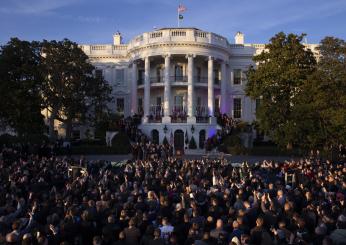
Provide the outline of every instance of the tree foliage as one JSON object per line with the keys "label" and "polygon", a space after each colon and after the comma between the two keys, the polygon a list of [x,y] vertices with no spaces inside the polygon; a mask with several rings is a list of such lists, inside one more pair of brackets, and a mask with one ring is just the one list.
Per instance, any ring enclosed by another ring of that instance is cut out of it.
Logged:
{"label": "tree foliage", "polygon": [[282,146],[296,144],[300,144],[302,139],[301,128],[305,128],[307,122],[303,120],[302,116],[299,110],[299,98],[302,91],[302,86],[310,75],[315,71],[316,61],[312,52],[301,43],[304,35],[285,34],[281,32],[275,35],[266,46],[266,50],[253,58],[257,65],[256,69],[252,67],[248,70],[247,75],[248,81],[246,89],[247,95],[254,99],[260,99],[260,106],[257,110],[256,115],[260,129],[270,136],[273,141]]}
{"label": "tree foliage", "polygon": [[346,144],[346,59],[346,44],[344,40],[332,37],[326,37],[321,42],[319,48],[320,56],[316,71],[308,79],[304,87],[305,94],[303,104],[309,108],[310,112],[315,114],[315,128],[320,132],[309,135],[312,142],[317,145],[322,145],[330,147],[339,145],[340,144]]}
{"label": "tree foliage", "polygon": [[66,135],[68,139],[71,135],[73,124],[78,123],[84,123],[95,120],[94,116],[99,114],[106,108],[106,104],[110,101],[110,96],[111,88],[103,79],[93,76],[94,67],[88,62],[88,56],[79,48],[77,44],[67,39],[60,41],[43,41],[42,46],[42,63],[45,80],[42,89],[42,93],[45,107],[50,111],[50,136],[53,136],[53,124],[54,120],[58,120],[62,122],[66,125]]}
{"label": "tree foliage", "polygon": [[111,88],[103,78],[93,76],[93,72],[94,68],[88,60],[88,56],[79,48],[77,44],[67,39],[60,41],[26,42],[13,37],[10,42],[0,49],[0,121],[3,126],[12,128],[19,135],[43,133],[44,126],[43,117],[41,114],[42,109],[48,109],[50,136],[54,136],[54,120],[59,120],[65,124],[67,137],[71,136],[72,129],[74,124],[89,123],[92,127],[98,116],[107,111],[107,103],[112,99],[110,98]]}
{"label": "tree foliage", "polygon": [[7,44],[1,47],[0,52],[0,121],[3,127],[13,129],[19,137],[28,137],[31,135],[42,134],[44,129],[44,122],[41,113],[41,100],[40,91],[42,83],[42,78],[39,73],[40,67],[40,48],[38,42],[34,42],[22,41],[16,38],[12,38]]}

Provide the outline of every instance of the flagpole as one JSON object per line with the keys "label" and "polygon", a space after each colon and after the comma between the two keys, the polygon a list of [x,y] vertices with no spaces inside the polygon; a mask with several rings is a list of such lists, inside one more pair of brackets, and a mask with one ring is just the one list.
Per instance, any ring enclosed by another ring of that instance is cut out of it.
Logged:
{"label": "flagpole", "polygon": [[179,12],[179,7],[177,10],[177,17],[178,25],[178,29],[180,27],[180,23]]}

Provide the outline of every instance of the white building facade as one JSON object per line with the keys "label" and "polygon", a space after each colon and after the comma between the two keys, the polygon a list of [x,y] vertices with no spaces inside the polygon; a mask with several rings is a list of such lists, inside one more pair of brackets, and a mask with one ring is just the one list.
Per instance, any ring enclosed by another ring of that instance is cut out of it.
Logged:
{"label": "white building facade", "polygon": [[[216,116],[220,114],[226,114],[234,119],[249,122],[255,121],[256,102],[245,95],[244,89],[246,84],[245,72],[251,65],[255,65],[252,60],[253,56],[263,51],[265,44],[244,44],[244,34],[239,32],[236,34],[234,44],[229,43],[226,38],[211,32],[207,32],[194,28],[164,28],[150,32],[146,32],[132,39],[126,44],[122,44],[120,32],[113,35],[113,44],[103,45],[79,45],[89,57],[91,63],[96,67],[95,76],[101,76],[112,85],[114,101],[109,107],[114,111],[122,114],[126,117],[137,114],[142,116],[142,123],[139,128],[150,138],[161,143],[165,136],[169,140],[173,135],[175,144],[180,144],[193,136],[198,147],[207,138],[215,134],[217,129]],[[313,50],[315,46],[309,47]]]}

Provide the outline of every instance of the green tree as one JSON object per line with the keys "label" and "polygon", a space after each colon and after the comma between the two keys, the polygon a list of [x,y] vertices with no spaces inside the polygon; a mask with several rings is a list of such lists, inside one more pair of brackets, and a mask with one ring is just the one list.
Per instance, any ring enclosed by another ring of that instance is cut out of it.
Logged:
{"label": "green tree", "polygon": [[0,121],[2,126],[14,129],[17,134],[20,138],[36,135],[42,135],[44,128],[44,122],[41,113],[41,101],[40,90],[42,82],[42,78],[39,73],[40,65],[40,48],[38,42],[33,42],[23,41],[13,37],[7,44],[1,47],[0,52]]}
{"label": "green tree", "polygon": [[256,116],[261,130],[271,137],[272,140],[281,146],[290,146],[301,143],[302,129],[303,125],[307,123],[298,109],[300,108],[299,99],[302,87],[309,75],[314,72],[316,65],[316,61],[311,50],[305,48],[301,42],[305,35],[285,34],[281,32],[274,36],[266,46],[264,51],[253,59],[257,66],[256,68],[250,67],[247,73],[248,82],[246,88],[247,95],[254,99],[260,99],[260,107],[257,109]]}
{"label": "green tree", "polygon": [[67,39],[60,41],[43,41],[42,46],[42,62],[45,79],[44,85],[42,87],[42,93],[45,107],[49,110],[49,129],[50,137],[54,137],[54,120],[58,120],[64,123],[66,127],[66,137],[70,138],[74,124],[90,122],[92,124],[96,119],[97,115],[101,113],[107,108],[107,103],[112,99],[110,98],[111,88],[103,78],[93,76],[94,67],[88,62],[88,56],[79,48],[77,44]]}
{"label": "green tree", "polygon": [[326,37],[321,42],[319,48],[320,56],[316,70],[310,77],[306,83],[304,88],[307,107],[309,107],[311,111],[317,114],[315,122],[317,128],[320,132],[309,135],[312,141],[316,145],[332,147],[336,147],[340,144],[346,144],[346,59],[346,44],[344,40],[332,37]]}

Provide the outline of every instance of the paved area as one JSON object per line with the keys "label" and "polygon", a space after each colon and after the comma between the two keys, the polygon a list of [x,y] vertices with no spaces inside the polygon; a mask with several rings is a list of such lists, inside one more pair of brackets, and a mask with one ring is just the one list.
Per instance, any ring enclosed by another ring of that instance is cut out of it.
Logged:
{"label": "paved area", "polygon": [[[296,157],[282,156],[249,156],[237,155],[233,156],[225,154],[224,157],[233,163],[240,163],[246,161],[252,164],[261,161],[266,160],[283,161],[287,160],[296,159]],[[87,159],[87,160],[91,160],[95,161],[97,160],[114,161],[116,162],[130,159],[133,157],[130,155],[84,155],[83,157]],[[201,159],[206,156],[204,154],[200,154],[198,155],[184,155],[183,158],[188,159]],[[78,159],[82,156],[78,155],[73,155],[72,157],[76,159]],[[218,156],[215,154],[211,154],[210,157],[214,158]]]}

